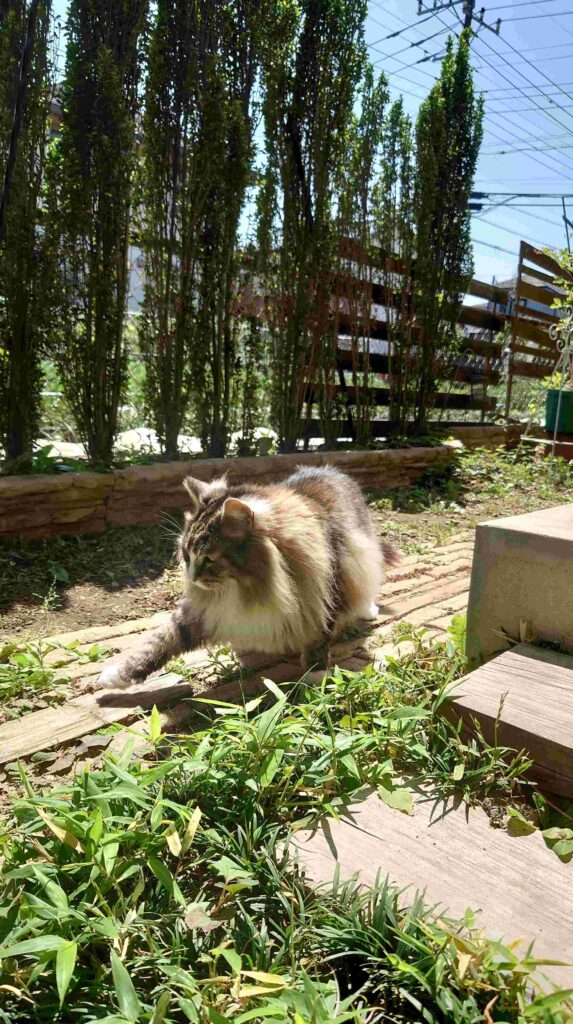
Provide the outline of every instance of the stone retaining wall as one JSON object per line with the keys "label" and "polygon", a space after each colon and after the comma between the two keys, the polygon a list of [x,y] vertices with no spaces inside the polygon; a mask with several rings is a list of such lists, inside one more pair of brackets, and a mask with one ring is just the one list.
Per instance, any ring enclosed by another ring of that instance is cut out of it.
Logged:
{"label": "stone retaining wall", "polygon": [[500,447],[514,447],[518,445],[525,430],[525,425],[519,424],[490,424],[469,423],[450,426],[444,423],[444,429],[451,436],[460,441],[468,448],[484,448],[490,450]]}
{"label": "stone retaining wall", "polygon": [[445,468],[455,457],[455,449],[446,445],[432,448],[413,448],[378,451],[361,451],[282,455],[262,457],[203,460],[138,466],[103,474],[89,472],[72,474],[11,477],[0,480],[0,536],[18,536],[30,539],[39,539],[58,534],[96,533],[115,526],[156,523],[160,520],[162,512],[184,508],[188,499],[181,485],[183,478],[190,474],[207,481],[226,472],[230,482],[267,483],[285,478],[298,466],[333,465],[348,473],[364,487],[373,490],[389,490],[412,484],[429,469]]}
{"label": "stone retaining wall", "polygon": [[[439,447],[368,451],[330,452],[216,460],[201,460],[130,467],[105,474],[91,472],[0,478],[0,536],[19,536],[31,539],[41,539],[57,534],[96,533],[115,526],[156,523],[163,512],[185,507],[186,496],[180,482],[188,473],[207,481],[225,472],[231,483],[247,481],[265,483],[285,478],[298,466],[336,465],[348,473],[364,487],[373,490],[388,490],[411,485],[428,469],[444,467],[455,457],[454,449],[445,445]],[[443,425],[448,434],[469,447],[493,447],[517,444],[521,435],[520,428],[470,423],[456,426]]]}

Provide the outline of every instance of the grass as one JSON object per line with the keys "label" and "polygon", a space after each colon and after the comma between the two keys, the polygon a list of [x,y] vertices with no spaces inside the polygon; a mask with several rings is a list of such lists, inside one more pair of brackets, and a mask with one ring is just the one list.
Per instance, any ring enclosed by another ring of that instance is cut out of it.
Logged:
{"label": "grass", "polygon": [[21,767],[22,796],[14,800],[1,834],[0,927],[0,1020],[5,1024],[89,1022],[163,1024],[246,1024],[250,1021],[296,1024],[402,1022],[539,1021],[565,1024],[572,1012],[566,992],[530,998],[531,976],[539,968],[531,954],[484,939],[469,912],[462,923],[436,918],[417,896],[408,903],[382,877],[370,892],[336,882],[331,893],[310,892],[285,852],[291,834],[324,813],[335,815],[366,786],[375,788],[397,814],[411,812],[414,786],[428,783],[438,794],[459,793],[470,802],[486,795],[511,801],[528,766],[521,754],[486,744],[479,735],[468,741],[440,714],[446,688],[464,667],[455,643],[429,652],[420,642],[414,657],[388,663],[383,672],[336,672],[318,688],[298,684],[288,693],[269,682],[267,695],[236,705],[197,701],[202,727],[190,736],[163,738],[158,713],[152,712],[148,728],[156,754],[133,763],[129,744],[118,759],[107,755],[101,771],[84,771],[72,781],[47,793],[35,792]]}
{"label": "grass", "polygon": [[421,553],[434,544],[445,545],[460,531],[474,529],[478,523],[486,519],[527,512],[547,505],[565,503],[573,498],[573,464],[559,458],[537,458],[530,448],[524,446],[513,450],[488,451],[481,449],[462,451],[449,475],[430,470],[417,485],[380,495],[370,495],[370,505],[376,514],[386,538],[395,542],[407,553]]}
{"label": "grass", "polygon": [[[0,645],[0,710],[9,717],[16,717],[36,707],[38,695],[52,702],[59,702],[65,698],[68,682],[65,669],[68,659],[65,654],[71,654],[77,664],[95,663],[105,659],[110,651],[103,645],[95,643],[86,651],[79,651],[77,642],[61,645],[42,640],[30,640],[26,641],[5,639]],[[63,653],[64,657],[47,661],[47,657],[55,651]]]}
{"label": "grass", "polygon": [[110,530],[103,534],[91,536],[54,537],[41,542],[31,542],[10,538],[0,542],[0,612],[8,609],[17,598],[28,595],[40,599],[52,607],[68,588],[88,582],[110,590],[128,585],[141,585],[145,580],[157,578],[167,569],[174,569],[175,535],[178,519],[172,525],[126,527]]}
{"label": "grass", "polygon": [[56,648],[41,641],[19,643],[5,640],[0,648],[0,698],[3,708],[13,698],[40,693],[53,688],[55,681],[56,671],[54,667],[45,664],[46,655]]}

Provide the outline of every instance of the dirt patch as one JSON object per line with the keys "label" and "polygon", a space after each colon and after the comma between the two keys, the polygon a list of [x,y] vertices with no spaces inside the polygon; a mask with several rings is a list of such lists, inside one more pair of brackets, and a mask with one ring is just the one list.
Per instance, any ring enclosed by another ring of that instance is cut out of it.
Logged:
{"label": "dirt patch", "polygon": [[175,560],[175,538],[179,528],[176,521],[167,527],[163,525],[148,527],[124,527],[93,537],[58,538],[38,543],[14,542],[0,545],[0,633],[10,637],[44,636],[97,625],[106,625],[129,619],[143,617],[168,608],[176,601],[180,588],[180,573]]}
{"label": "dirt patch", "polygon": [[[105,625],[146,616],[171,607],[180,595],[180,577],[173,552],[181,520],[166,516],[162,525],[113,529],[94,537],[60,537],[38,543],[12,541],[0,544],[0,634],[13,637],[44,636],[94,625]],[[446,477],[429,474],[425,482],[409,488],[368,497],[380,534],[408,555],[429,552],[433,546],[448,544],[455,535],[471,535],[479,522],[573,501],[573,470],[565,463],[513,453],[475,452],[464,455],[458,468]]]}

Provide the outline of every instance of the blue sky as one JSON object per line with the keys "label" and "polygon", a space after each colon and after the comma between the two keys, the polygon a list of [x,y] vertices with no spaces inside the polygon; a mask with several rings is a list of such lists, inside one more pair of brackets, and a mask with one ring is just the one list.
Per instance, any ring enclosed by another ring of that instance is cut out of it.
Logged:
{"label": "blue sky", "polygon": [[[477,87],[485,93],[485,133],[474,186],[479,191],[573,193],[573,0],[501,0],[486,7],[486,24],[502,19],[499,37],[482,29],[472,44]],[[406,108],[413,117],[439,69],[439,63],[430,60],[412,68],[413,63],[428,54],[441,55],[447,34],[446,26],[460,30],[455,10],[445,10],[436,15],[418,15],[418,0],[370,0],[367,36],[371,57],[388,76],[393,98],[403,93]],[[477,277],[485,281],[508,278],[515,272],[520,239],[559,248],[567,246],[559,198],[545,200],[548,208],[498,209],[473,215],[474,258]],[[568,201],[569,217],[573,222],[573,198]],[[383,37],[402,29],[401,35],[389,40]],[[431,9],[434,0],[427,0],[422,6]],[[486,0],[475,4],[478,11]],[[442,29],[443,34],[427,39]],[[461,2],[454,8],[461,14]]]}
{"label": "blue sky", "polygon": [[[486,23],[502,19],[499,37],[483,28],[472,44],[477,88],[484,91],[486,116],[484,140],[478,166],[475,187],[480,191],[573,193],[573,0],[501,0],[486,7]],[[439,70],[439,60],[428,60],[416,66],[415,62],[429,55],[441,57],[448,28],[459,31],[462,2],[450,9],[418,16],[418,0],[370,0],[366,34],[372,60],[388,77],[393,99],[402,93],[407,111],[414,117]],[[484,281],[509,279],[515,272],[520,239],[536,244],[564,248],[566,241],[560,198],[550,198],[543,209],[533,206],[510,210],[500,207],[473,215],[475,275]],[[64,15],[66,0],[55,0],[55,13]],[[570,218],[573,222],[573,197],[568,201]],[[426,0],[423,6],[431,9],[434,0]],[[475,8],[479,10],[486,0],[479,0]],[[399,35],[392,39],[386,38],[397,31]],[[542,200],[520,200],[524,204]]]}

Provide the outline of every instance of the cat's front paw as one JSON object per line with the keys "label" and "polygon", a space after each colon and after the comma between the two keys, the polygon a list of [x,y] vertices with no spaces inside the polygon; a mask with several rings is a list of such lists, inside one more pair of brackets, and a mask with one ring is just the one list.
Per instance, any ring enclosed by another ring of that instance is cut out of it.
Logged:
{"label": "cat's front paw", "polygon": [[104,669],[98,678],[98,686],[103,689],[125,689],[132,685],[133,680],[129,674],[126,674],[125,669],[121,664],[111,664]]}

